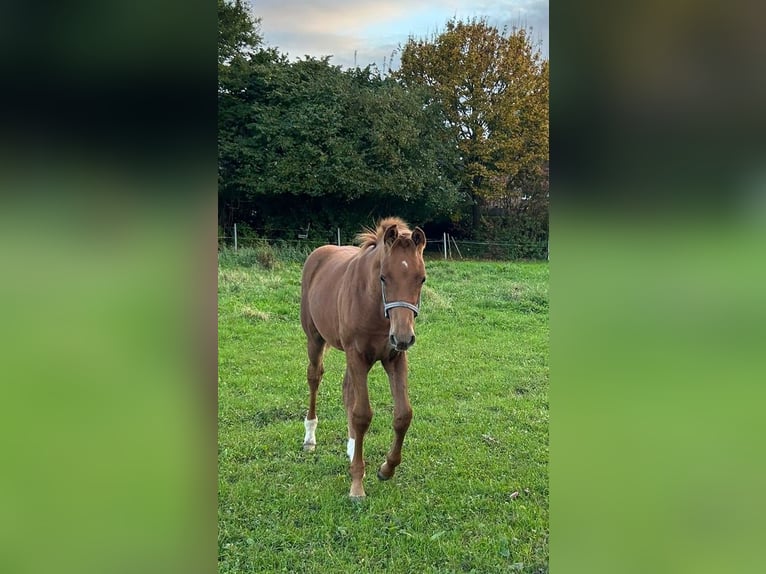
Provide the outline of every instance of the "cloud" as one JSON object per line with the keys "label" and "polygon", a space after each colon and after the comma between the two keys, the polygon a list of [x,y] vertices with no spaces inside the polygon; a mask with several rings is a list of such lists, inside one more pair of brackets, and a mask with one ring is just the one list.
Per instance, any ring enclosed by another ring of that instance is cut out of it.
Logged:
{"label": "cloud", "polygon": [[[533,26],[533,39],[542,42],[543,56],[547,57],[548,31],[548,0],[428,0],[417,2],[404,0],[255,0],[253,13],[261,19],[261,31],[267,45],[276,47],[291,58],[332,56],[331,63],[347,67],[374,63],[381,67],[390,65],[392,53],[411,36],[427,37],[441,29],[450,17],[467,18],[485,15],[490,23],[499,27]],[[394,64],[398,66],[398,57],[394,55]]]}
{"label": "cloud", "polygon": [[399,19],[414,11],[411,3],[404,0],[381,2],[370,0],[326,0],[322,1],[308,0],[259,0],[255,5],[257,13],[269,18],[282,27],[293,27],[305,30],[321,31],[330,29],[335,30],[362,30],[371,23],[389,21]]}

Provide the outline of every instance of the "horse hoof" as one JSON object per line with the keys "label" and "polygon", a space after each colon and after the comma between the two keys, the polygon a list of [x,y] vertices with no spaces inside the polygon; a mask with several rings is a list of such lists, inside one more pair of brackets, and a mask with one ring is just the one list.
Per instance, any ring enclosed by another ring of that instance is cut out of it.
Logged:
{"label": "horse hoof", "polygon": [[316,448],[316,444],[311,444],[305,443],[307,444],[303,444],[303,450],[306,452],[313,452]]}
{"label": "horse hoof", "polygon": [[349,491],[349,498],[353,501],[358,501],[364,499],[366,495],[363,485],[361,483],[357,484],[352,484],[352,485]]}
{"label": "horse hoof", "polygon": [[382,481],[386,481],[390,479],[392,477],[388,477],[384,476],[378,469],[377,474],[377,478]]}
{"label": "horse hoof", "polygon": [[360,493],[356,493],[350,492],[349,495],[349,500],[353,503],[359,503],[365,500],[366,496],[366,494],[363,489]]}

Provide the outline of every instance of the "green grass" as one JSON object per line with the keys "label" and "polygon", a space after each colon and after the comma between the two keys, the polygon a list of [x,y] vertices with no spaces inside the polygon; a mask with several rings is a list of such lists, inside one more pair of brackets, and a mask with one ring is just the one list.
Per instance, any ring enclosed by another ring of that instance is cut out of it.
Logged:
{"label": "green grass", "polygon": [[404,445],[402,463],[391,482],[379,482],[374,475],[392,440],[392,401],[383,369],[376,364],[369,376],[370,397],[375,416],[365,441],[367,499],[353,504],[347,496],[350,485],[345,447],[346,423],[341,395],[344,355],[335,349],[328,352],[318,400],[317,451],[302,452],[303,422],[307,406],[305,339],[299,321],[300,263],[275,260],[268,270],[257,263],[245,268],[229,255],[219,267],[219,572],[252,572],[548,572],[548,264],[428,261],[428,279],[416,328],[418,342],[409,353],[411,400],[415,415]]}

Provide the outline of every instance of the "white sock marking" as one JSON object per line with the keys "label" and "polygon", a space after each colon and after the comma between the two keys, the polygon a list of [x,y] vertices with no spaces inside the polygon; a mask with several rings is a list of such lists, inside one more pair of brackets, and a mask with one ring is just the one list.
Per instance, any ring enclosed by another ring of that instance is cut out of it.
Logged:
{"label": "white sock marking", "polygon": [[315,433],[318,421],[318,418],[314,418],[313,420],[305,419],[304,424],[306,431],[304,439],[304,445],[316,445],[316,438]]}
{"label": "white sock marking", "polygon": [[353,459],[354,454],[355,450],[355,439],[351,438],[349,438],[347,444],[347,454],[350,460]]}

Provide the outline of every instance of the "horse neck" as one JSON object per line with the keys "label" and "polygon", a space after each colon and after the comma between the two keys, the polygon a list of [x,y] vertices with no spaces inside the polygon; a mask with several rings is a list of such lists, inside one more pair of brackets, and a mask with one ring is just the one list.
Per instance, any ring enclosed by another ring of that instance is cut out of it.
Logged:
{"label": "horse neck", "polygon": [[382,252],[381,254],[378,247],[372,249],[368,249],[361,252],[358,261],[358,269],[359,276],[357,279],[366,292],[377,298],[381,298],[380,272]]}

